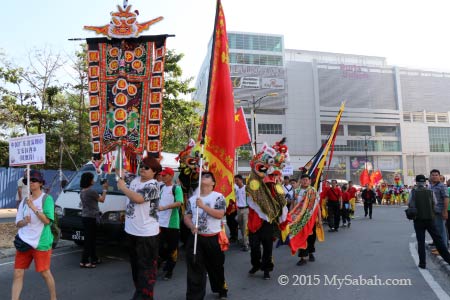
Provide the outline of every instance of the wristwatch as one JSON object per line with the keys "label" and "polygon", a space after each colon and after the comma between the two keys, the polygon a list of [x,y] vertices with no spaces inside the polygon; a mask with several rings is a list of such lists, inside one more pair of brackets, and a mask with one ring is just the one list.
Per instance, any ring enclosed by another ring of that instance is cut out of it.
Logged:
{"label": "wristwatch", "polygon": [[40,212],[39,210],[36,210],[34,213],[38,216]]}

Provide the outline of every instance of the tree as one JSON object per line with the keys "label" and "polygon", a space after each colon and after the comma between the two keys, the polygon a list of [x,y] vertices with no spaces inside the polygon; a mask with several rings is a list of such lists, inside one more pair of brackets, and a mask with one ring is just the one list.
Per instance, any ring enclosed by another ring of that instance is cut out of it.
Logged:
{"label": "tree", "polygon": [[190,138],[195,138],[201,123],[201,117],[202,105],[197,101],[185,101],[181,97],[195,91],[190,85],[193,79],[192,77],[184,80],[182,78],[182,71],[178,63],[185,56],[182,54],[177,54],[172,50],[168,50],[166,55],[165,64],[165,85],[163,105],[163,129],[162,136],[163,150],[167,152],[178,152],[184,149]]}

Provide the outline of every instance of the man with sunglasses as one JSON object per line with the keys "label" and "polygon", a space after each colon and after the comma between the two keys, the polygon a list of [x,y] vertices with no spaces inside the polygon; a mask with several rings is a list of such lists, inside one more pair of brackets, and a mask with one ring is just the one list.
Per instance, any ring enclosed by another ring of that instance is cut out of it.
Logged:
{"label": "man with sunglasses", "polygon": [[[187,262],[187,286],[186,299],[204,299],[206,291],[206,278],[208,274],[212,292],[219,293],[219,299],[227,299],[227,287],[224,274],[224,268],[225,256],[221,249],[219,242],[219,234],[222,229],[222,219],[224,216],[226,208],[226,204],[224,196],[217,192],[213,191],[216,183],[214,176],[211,172],[203,172],[201,178],[200,195],[196,194],[190,198],[188,202],[184,219],[186,226],[190,229],[192,233],[188,238],[186,250]],[[194,234],[198,234],[197,239],[197,245],[195,258],[193,253],[194,249]],[[198,212],[198,223],[196,223],[196,218]]]}
{"label": "man with sunglasses", "polygon": [[159,186],[156,180],[154,179],[156,174],[162,171],[162,167],[156,159],[151,157],[145,157],[139,167],[139,176],[136,177],[130,174],[124,179],[121,173],[117,184],[118,188],[123,191],[127,198],[125,228],[129,249],[130,261],[135,289],[133,300],[147,299],[152,300],[154,293],[153,292],[157,274],[157,264],[159,245],[158,235],[159,233],[158,212],[160,192]]}

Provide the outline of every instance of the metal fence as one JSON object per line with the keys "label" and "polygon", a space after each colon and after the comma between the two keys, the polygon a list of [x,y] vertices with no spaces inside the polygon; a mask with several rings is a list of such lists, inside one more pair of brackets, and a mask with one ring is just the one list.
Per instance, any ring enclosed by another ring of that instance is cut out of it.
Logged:
{"label": "metal fence", "polygon": [[[0,208],[16,208],[17,181],[24,175],[25,168],[0,168]],[[46,182],[45,187],[49,189],[49,194],[51,194],[55,200],[58,196],[61,191],[61,187],[59,175],[59,170],[39,170],[43,173],[45,181]],[[62,170],[65,177],[70,180],[75,173],[75,171]]]}

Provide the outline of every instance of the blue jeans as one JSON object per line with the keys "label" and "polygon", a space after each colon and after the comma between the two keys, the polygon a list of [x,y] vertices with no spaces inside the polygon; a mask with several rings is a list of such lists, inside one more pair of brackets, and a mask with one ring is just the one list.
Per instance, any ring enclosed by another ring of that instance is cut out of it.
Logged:
{"label": "blue jeans", "polygon": [[445,220],[442,217],[442,213],[436,213],[435,216],[435,222],[436,228],[441,236],[444,244],[447,248],[448,246],[448,237],[445,224]]}

